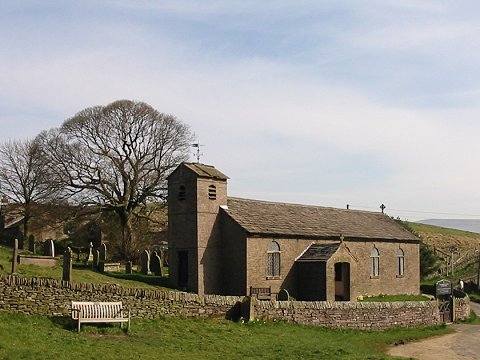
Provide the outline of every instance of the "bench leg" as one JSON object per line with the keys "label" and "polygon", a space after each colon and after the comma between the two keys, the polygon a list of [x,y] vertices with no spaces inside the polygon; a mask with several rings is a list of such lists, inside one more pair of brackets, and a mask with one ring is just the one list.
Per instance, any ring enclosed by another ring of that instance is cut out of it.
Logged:
{"label": "bench leg", "polygon": [[80,331],[81,323],[79,319],[78,322],[77,329],[79,333]]}

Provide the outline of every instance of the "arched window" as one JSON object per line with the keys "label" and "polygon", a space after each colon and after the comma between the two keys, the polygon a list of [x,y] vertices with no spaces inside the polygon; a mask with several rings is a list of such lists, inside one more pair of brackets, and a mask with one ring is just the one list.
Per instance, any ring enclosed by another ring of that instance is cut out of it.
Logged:
{"label": "arched window", "polygon": [[399,248],[396,252],[397,266],[397,276],[404,276],[404,252],[403,250]]}
{"label": "arched window", "polygon": [[215,185],[210,185],[208,189],[208,196],[210,200],[215,200],[216,198],[216,189]]}
{"label": "arched window", "polygon": [[178,196],[178,200],[182,201],[185,200],[186,196],[186,189],[184,185],[181,185],[179,188]]}
{"label": "arched window", "polygon": [[379,275],[379,253],[378,249],[374,247],[371,251],[370,255],[371,261],[371,276],[374,277],[378,277]]}
{"label": "arched window", "polygon": [[276,277],[280,276],[280,247],[278,243],[274,241],[273,241],[269,244],[267,254],[267,276],[272,277]]}

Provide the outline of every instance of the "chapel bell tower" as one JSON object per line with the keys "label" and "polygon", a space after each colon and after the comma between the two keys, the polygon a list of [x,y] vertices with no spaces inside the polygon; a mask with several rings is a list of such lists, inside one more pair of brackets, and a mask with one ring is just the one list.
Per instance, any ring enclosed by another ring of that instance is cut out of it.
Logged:
{"label": "chapel bell tower", "polygon": [[228,177],[212,166],[196,163],[182,163],[168,178],[168,226],[169,276],[171,285],[179,289],[200,294],[220,294],[222,290],[221,267],[221,238],[219,212],[220,206],[227,206],[227,181]]}

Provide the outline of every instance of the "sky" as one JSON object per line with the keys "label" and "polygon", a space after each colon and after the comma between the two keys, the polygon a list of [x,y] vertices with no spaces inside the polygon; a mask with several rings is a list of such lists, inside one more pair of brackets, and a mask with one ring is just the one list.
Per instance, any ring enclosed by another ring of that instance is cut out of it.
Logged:
{"label": "sky", "polygon": [[83,109],[121,99],[144,101],[159,111],[172,114],[191,127],[201,145],[201,163],[213,165],[229,177],[229,196],[344,208],[377,211],[383,202],[389,215],[413,221],[430,218],[480,218],[480,140],[480,70],[480,3],[476,1],[411,0],[276,0],[217,0],[150,0],[71,0],[0,0],[0,140],[32,138],[42,131],[57,127]]}

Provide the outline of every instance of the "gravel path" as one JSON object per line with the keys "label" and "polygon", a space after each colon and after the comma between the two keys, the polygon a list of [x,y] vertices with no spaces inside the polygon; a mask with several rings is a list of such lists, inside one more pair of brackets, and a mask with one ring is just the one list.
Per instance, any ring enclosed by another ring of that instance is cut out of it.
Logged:
{"label": "gravel path", "polygon": [[[405,358],[414,358],[420,360],[436,360],[440,359],[457,360],[480,360],[480,325],[454,324],[450,325],[455,331],[455,333],[411,343],[396,346],[390,349],[388,355],[407,357]],[[478,314],[480,314],[480,304],[471,302],[471,308]]]}

